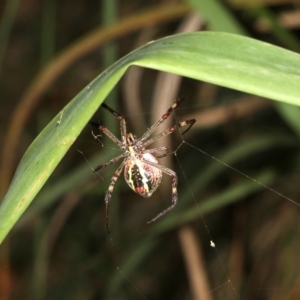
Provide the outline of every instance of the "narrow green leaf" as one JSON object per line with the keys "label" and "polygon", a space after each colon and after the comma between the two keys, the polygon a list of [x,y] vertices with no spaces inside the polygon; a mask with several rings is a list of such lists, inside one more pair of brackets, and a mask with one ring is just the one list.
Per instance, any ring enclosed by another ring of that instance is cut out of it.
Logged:
{"label": "narrow green leaf", "polygon": [[171,36],[148,44],[131,53],[118,61],[100,75],[77,95],[48,125],[34,141],[25,154],[15,174],[11,185],[0,207],[0,242],[3,239],[30,203],[79,134],[85,125],[130,65],[136,65],[174,73],[192,78],[201,80],[293,104],[300,105],[300,56],[295,53],[264,43],[252,39],[230,34],[220,33],[205,32],[201,33],[191,33]]}
{"label": "narrow green leaf", "polygon": [[187,0],[187,2],[191,4],[204,18],[208,23],[209,27],[214,31],[218,31],[239,34],[246,35],[246,31],[243,29],[241,25],[236,19],[232,13],[226,6],[222,1],[216,0],[201,0],[203,1],[195,0]]}
{"label": "narrow green leaf", "polygon": [[273,171],[267,170],[254,177],[262,184],[260,184],[246,179],[239,183],[224,190],[224,192],[219,193],[215,196],[205,200],[205,202],[202,202],[183,212],[181,211],[179,215],[174,214],[172,218],[165,218],[159,222],[155,224],[155,228],[153,228],[153,233],[160,234],[173,228],[184,224],[211,212],[218,209],[225,207],[227,205],[232,204],[252,194],[265,188],[264,184],[265,185],[269,185],[275,178],[277,174]]}
{"label": "narrow green leaf", "polygon": [[276,107],[277,111],[281,114],[281,116],[285,121],[297,135],[299,138],[300,136],[300,122],[299,124],[300,116],[300,109],[296,107],[296,109],[294,106],[283,103],[277,103],[275,107]]}

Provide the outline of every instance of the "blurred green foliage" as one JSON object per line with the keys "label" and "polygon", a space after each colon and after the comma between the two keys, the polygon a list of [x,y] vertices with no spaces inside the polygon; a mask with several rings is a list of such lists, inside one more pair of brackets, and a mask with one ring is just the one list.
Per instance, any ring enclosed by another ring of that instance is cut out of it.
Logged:
{"label": "blurred green foliage", "polygon": [[[149,199],[142,199],[128,188],[121,175],[112,197],[110,218],[113,246],[106,231],[103,200],[116,165],[109,167],[96,176],[91,169],[120,153],[108,139],[100,136],[95,140],[89,126],[85,128],[9,236],[1,246],[0,263],[0,292],[3,299],[146,299],[194,299],[183,257],[182,246],[177,238],[182,226],[188,224],[195,232],[202,251],[212,299],[296,299],[299,295],[298,285],[299,222],[298,186],[299,176],[299,110],[296,106],[273,102],[254,110],[254,103],[242,113],[235,104],[245,104],[244,94],[238,91],[184,78],[178,96],[184,95],[188,100],[175,116],[182,120],[194,117],[199,122],[187,135],[173,134],[170,147],[176,149],[184,141],[172,159],[173,167],[179,177],[179,204],[174,210],[153,225],[145,225],[151,218],[170,204],[170,184],[166,177],[156,193]],[[150,3],[131,0],[124,3],[109,0],[104,6],[101,1],[32,1],[28,4],[7,0],[1,7],[1,33],[5,32],[6,42],[0,44],[1,121],[3,125],[0,134],[3,147],[16,104],[41,67],[78,39],[82,38],[99,25],[106,26],[148,10],[162,3],[158,1]],[[43,93],[27,121],[17,145],[15,167],[30,144],[56,114],[57,130],[66,117],[62,111],[63,107],[114,60],[117,60],[147,41],[172,35],[184,16],[146,24],[137,31],[112,40],[116,48],[111,54],[105,44],[96,51],[87,52],[51,84]],[[299,49],[299,24],[292,27],[283,22],[282,14],[299,12],[299,7],[288,1],[283,4],[262,3],[255,7],[232,1],[208,1],[201,1],[201,8],[189,0],[191,7],[203,17],[203,30],[218,30],[243,34],[295,51]],[[126,118],[129,128],[140,135],[151,125],[150,118],[155,112],[151,105],[157,71],[143,69],[140,82],[133,80],[128,88],[125,84],[116,92],[115,105]],[[100,109],[93,118],[102,122],[118,135],[118,125],[116,119]],[[140,96],[141,112],[126,96],[130,90],[136,90]],[[199,125],[204,117],[210,115],[216,124]],[[146,124],[146,129],[135,120],[141,116]],[[163,10],[158,7],[153,12],[153,19]],[[172,92],[172,79],[169,85],[161,88]],[[110,16],[112,20],[99,20],[99,16]],[[270,85],[267,74],[261,84]],[[211,238],[216,245],[216,250],[209,246]],[[255,178],[259,183],[253,181],[242,174]],[[243,81],[236,78],[236,87]],[[219,108],[223,109],[222,117],[218,113]],[[86,122],[80,119],[78,125]],[[235,54],[240,54],[238,46]],[[228,74],[223,74],[225,82]],[[115,260],[121,271],[117,270]]]}

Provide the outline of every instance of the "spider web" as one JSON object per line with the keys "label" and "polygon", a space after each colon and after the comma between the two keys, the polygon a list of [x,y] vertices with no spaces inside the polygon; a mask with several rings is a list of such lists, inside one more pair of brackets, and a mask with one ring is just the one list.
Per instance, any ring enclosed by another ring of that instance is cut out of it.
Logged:
{"label": "spider web", "polygon": [[[224,247],[224,239],[228,242],[229,238],[216,233],[214,222],[210,220],[216,218],[215,216],[211,217],[218,207],[222,209],[234,204],[245,196],[250,201],[258,201],[254,198],[259,198],[258,193],[263,193],[269,205],[272,201],[272,196],[275,196],[281,200],[284,199],[294,206],[300,206],[296,201],[274,188],[272,184],[273,178],[268,170],[250,176],[239,168],[232,166],[229,158],[229,164],[224,160],[223,156],[212,155],[198,146],[198,142],[193,134],[194,128],[190,133],[185,136],[179,134],[181,141],[174,152],[174,155],[179,178],[179,203],[186,201],[186,192],[193,204],[189,207],[183,206],[182,210],[180,205],[154,224],[158,228],[157,230],[163,234],[167,233],[170,228],[177,228],[186,227],[186,224],[195,223],[185,232],[180,232],[183,237],[178,239],[181,240],[182,252],[186,260],[187,276],[190,281],[190,286],[199,276],[210,277],[206,274],[203,274],[206,268],[207,257],[211,257],[208,269],[212,270],[212,274],[217,274],[216,278],[210,281],[206,278],[203,289],[203,279],[194,284],[195,286],[191,288],[196,299],[195,290],[201,286],[203,299],[243,299],[241,288],[241,280],[235,273],[236,270],[230,270],[229,264],[237,263],[234,258],[229,256],[229,250]],[[237,188],[227,183],[222,183],[225,187],[229,186],[223,194],[219,191],[219,198],[212,195],[211,190],[208,194],[208,199],[203,203],[202,197],[199,199],[199,187],[202,183],[197,183],[186,164],[185,154],[187,148],[195,153],[195,158],[201,162],[206,155],[208,160],[217,163],[212,165],[207,164],[203,169],[203,175],[199,176],[199,180],[210,181],[206,178],[217,178],[221,177],[220,182],[224,181],[220,169],[227,169],[238,177]],[[119,248],[116,251],[114,231],[110,237],[113,259],[119,274],[132,288],[138,296],[144,299],[151,299],[146,294],[145,289],[137,281],[131,271],[127,273],[128,265],[128,261],[119,259]],[[254,298],[258,299],[257,295],[261,295],[261,299],[269,299],[265,296],[274,293],[283,297],[277,299],[283,299],[289,294],[294,294],[300,291],[292,287],[288,288],[276,288],[265,285],[259,285],[259,288],[250,288],[249,292],[255,294]],[[199,266],[198,266],[199,273],[189,270],[188,261],[189,257],[197,261]],[[203,252],[200,257],[195,257],[188,252],[184,254],[185,250],[190,247],[195,247],[199,253]],[[260,250],[258,244],[264,240],[256,241],[254,236],[250,242],[249,247]],[[112,149],[113,147],[103,142],[101,137],[95,135],[95,138],[101,141],[103,147]],[[237,193],[240,186],[244,191],[244,196],[237,197],[234,192],[241,196],[242,194]],[[206,237],[201,234],[201,240],[198,234],[204,229],[206,233]],[[180,191],[183,183],[187,187],[185,192]],[[191,242],[185,238],[192,232]],[[241,221],[241,224],[245,226],[244,231],[249,226]],[[140,238],[142,243],[146,243],[147,239]],[[149,249],[154,249],[154,245],[150,243]],[[137,202],[138,195],[132,196]],[[299,247],[299,243],[294,246],[294,250]],[[143,202],[143,207],[150,204]],[[240,245],[236,248],[241,252]],[[169,204],[166,200],[164,206]],[[238,276],[243,276],[242,271]],[[174,121],[178,121],[177,115]],[[295,273],[295,267],[291,270]],[[113,170],[117,167],[114,164]],[[124,181],[122,177],[119,181]],[[234,194],[230,196],[230,191]],[[280,252],[277,257],[280,258]],[[119,200],[111,200],[115,202]],[[209,207],[211,203],[213,207]],[[167,223],[171,221],[171,225]],[[202,262],[198,262],[199,258]]]}
{"label": "spider web", "polygon": [[[228,262],[225,262],[219,246],[219,243],[213,238],[215,235],[211,233],[210,229],[211,225],[208,225],[206,214],[211,210],[198,200],[195,191],[197,189],[194,184],[186,174],[188,173],[186,167],[184,168],[183,159],[179,159],[176,150],[175,155],[180,169],[187,185],[190,195],[194,202],[196,207],[196,211],[188,213],[186,213],[187,217],[183,216],[184,222],[195,219],[196,215],[201,219],[206,232],[209,239],[210,245],[216,253],[216,258],[220,265],[220,273],[228,274],[225,282],[214,288],[208,292],[215,296],[213,293],[228,285],[233,290],[231,295],[227,294],[227,297],[223,294],[221,298],[228,299],[241,299],[242,292],[238,292],[236,281],[232,279],[231,273],[227,266]],[[265,193],[267,191],[272,192],[267,196],[270,198],[270,194],[276,196],[280,200],[287,200],[292,206],[288,205],[283,205],[284,207],[288,207],[288,210],[294,210],[293,206],[299,207],[299,203],[276,189],[270,186],[275,178],[271,174],[270,170],[259,172],[259,175],[250,176],[243,171],[208,153],[198,146],[194,137],[185,140],[182,135],[182,142],[179,147],[186,146],[198,153],[197,156],[207,156],[209,160],[213,160],[218,164],[225,167],[240,178],[237,180],[245,179],[245,183],[248,188],[248,194],[246,189],[245,194],[252,195],[257,193],[257,190],[261,190]],[[262,299],[267,299],[267,295],[273,293],[277,295],[278,299],[286,299],[287,295],[293,294],[299,294],[299,289],[293,287],[287,288],[272,288],[263,285],[258,288],[252,289],[256,291],[256,296],[248,299],[258,299],[258,295],[261,295]],[[237,200],[234,195],[227,197],[230,193],[224,193],[219,195],[224,199],[224,204],[233,203]],[[209,201],[212,203],[219,202],[218,197],[210,197],[211,199],[205,202],[209,205]],[[297,253],[299,247],[299,243],[297,243],[291,252]],[[206,297],[198,291],[198,297],[194,297],[197,299],[202,299]],[[290,266],[294,273],[296,273],[297,267],[293,266]],[[297,209],[297,215],[299,215],[299,209]],[[280,251],[278,254],[278,258],[280,258]],[[207,170],[212,170],[212,168],[207,168]],[[235,190],[233,186],[230,190]],[[235,189],[238,190],[239,186]]]}

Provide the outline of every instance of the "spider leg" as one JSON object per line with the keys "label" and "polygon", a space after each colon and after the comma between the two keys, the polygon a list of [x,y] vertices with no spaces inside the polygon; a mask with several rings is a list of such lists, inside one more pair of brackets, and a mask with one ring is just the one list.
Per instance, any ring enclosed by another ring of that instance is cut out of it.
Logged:
{"label": "spider leg", "polygon": [[108,233],[110,234],[109,219],[109,204],[111,197],[115,184],[121,173],[125,164],[125,161],[123,161],[114,174],[111,179],[111,182],[108,189],[106,193],[105,200],[105,207],[106,225]]}
{"label": "spider leg", "polygon": [[172,205],[160,213],[154,218],[148,222],[146,223],[148,224],[153,222],[167,213],[171,210],[177,205],[178,199],[178,194],[177,189],[178,179],[177,175],[174,171],[159,164],[154,163],[146,160],[141,160],[144,162],[150,165],[159,169],[163,172],[168,175],[172,178]]}
{"label": "spider leg", "polygon": [[144,150],[144,154],[145,153],[155,154],[153,155],[157,158],[161,158],[173,153],[175,152],[170,148],[166,146],[163,146],[161,147],[149,149]]}
{"label": "spider leg", "polygon": [[118,113],[114,110],[104,103],[103,102],[101,106],[107,110],[111,113],[119,120],[120,124],[120,129],[122,141],[125,145],[126,141],[126,122],[123,116]]}
{"label": "spider leg", "polygon": [[168,118],[171,114],[185,99],[186,98],[178,98],[174,103],[166,112],[166,113],[162,115],[162,117],[155,122],[146,133],[142,136],[140,140],[143,142],[144,141],[153,133],[156,128]]}
{"label": "spider leg", "polygon": [[122,149],[123,149],[123,145],[122,141],[121,141],[108,129],[104,126],[103,125],[99,125],[98,123],[90,121],[89,123],[94,126],[98,127],[101,132],[102,132],[108,137]]}
{"label": "spider leg", "polygon": [[127,154],[125,153],[122,154],[116,157],[101,165],[100,165],[93,169],[93,172],[97,172],[97,171],[106,167],[116,162],[125,157],[126,157]]}
{"label": "spider leg", "polygon": [[[157,215],[156,217],[146,223],[148,224],[156,221],[156,220],[164,215],[174,208],[177,204],[178,200],[177,186],[178,182],[178,178],[175,172],[173,173],[175,174],[170,174],[165,171],[163,171],[167,174],[172,177],[172,205],[170,206],[166,209]],[[171,171],[170,169],[169,171]]]}
{"label": "spider leg", "polygon": [[189,126],[182,134],[186,133],[193,125],[196,121],[195,119],[191,119],[179,123],[163,131],[159,134],[150,139],[145,142],[144,143],[144,147],[146,147],[148,146],[157,140],[163,137],[172,133],[180,128],[185,126]]}
{"label": "spider leg", "polygon": [[191,120],[187,120],[179,123],[178,125],[180,125],[177,127],[181,127],[189,125],[189,127],[183,132],[180,134],[182,135],[189,131],[190,129],[196,121],[195,119],[189,119]]}

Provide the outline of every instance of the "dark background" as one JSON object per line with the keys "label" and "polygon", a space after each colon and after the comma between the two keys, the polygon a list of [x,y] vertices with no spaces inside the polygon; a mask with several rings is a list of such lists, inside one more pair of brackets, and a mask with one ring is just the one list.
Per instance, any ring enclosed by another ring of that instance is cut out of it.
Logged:
{"label": "dark background", "polygon": [[[92,168],[121,153],[108,138],[100,136],[95,140],[91,133],[99,134],[98,130],[88,125],[54,172],[47,183],[1,246],[0,257],[0,299],[200,299],[199,290],[203,299],[299,299],[300,269],[299,147],[300,127],[278,103],[209,84],[184,78],[179,86],[174,75],[166,75],[165,81],[158,77],[158,72],[132,67],[106,101],[127,119],[129,130],[139,137],[161,115],[160,108],[167,109],[178,96],[185,96],[188,100],[176,111],[176,118],[183,120],[195,118],[198,123],[186,134],[174,133],[162,143],[174,149],[180,146],[176,154],[159,161],[178,172],[179,204],[175,209],[152,225],[145,224],[171,203],[171,182],[166,175],[160,187],[151,198],[145,199],[134,193],[126,184],[122,173],[112,196],[110,210],[111,237],[107,232],[105,225],[104,198],[117,163],[94,175]],[[14,171],[27,148],[42,129],[84,87],[116,60],[149,41],[183,31],[211,30],[219,20],[208,17],[209,1],[202,1],[205,10],[199,12],[181,1],[95,1],[8,0],[0,2],[0,73],[1,125],[0,129],[1,157],[1,191],[4,196]],[[261,0],[255,8],[248,5],[249,1],[217,1],[251,37],[299,52],[300,2],[291,0]],[[96,29],[99,34],[122,21],[123,26],[116,27],[116,36],[109,35],[94,48],[88,48],[67,66],[54,65],[65,50],[68,56]],[[100,108],[92,120],[105,124],[119,137],[119,122],[106,111]],[[150,13],[151,21],[145,19],[145,25],[124,29],[128,18],[137,18],[144,12]],[[170,14],[176,9],[180,10],[177,16]],[[212,239],[217,248],[209,246]],[[164,8],[166,13],[158,17]],[[250,178],[258,179],[261,185]],[[171,124],[177,120],[171,117]],[[196,247],[196,255],[191,252]],[[188,260],[194,268],[189,268]]]}

